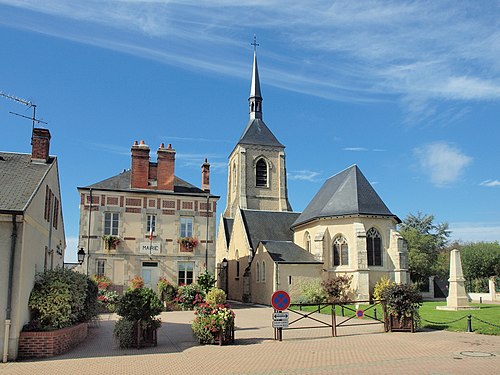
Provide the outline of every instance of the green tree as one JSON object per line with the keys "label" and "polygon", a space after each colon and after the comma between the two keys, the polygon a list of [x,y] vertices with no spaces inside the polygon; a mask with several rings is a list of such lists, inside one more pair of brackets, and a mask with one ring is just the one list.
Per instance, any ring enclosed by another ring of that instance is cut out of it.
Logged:
{"label": "green tree", "polygon": [[492,276],[500,277],[500,244],[497,242],[479,242],[475,243],[468,243],[461,246],[460,252],[464,277],[466,279],[471,281],[472,280],[482,278],[488,278]]}
{"label": "green tree", "polygon": [[429,276],[440,275],[444,272],[440,255],[440,250],[447,245],[450,232],[447,222],[435,224],[433,215],[419,213],[418,211],[417,215],[409,214],[400,225],[399,231],[408,244],[409,267],[411,278],[414,282],[425,283]]}

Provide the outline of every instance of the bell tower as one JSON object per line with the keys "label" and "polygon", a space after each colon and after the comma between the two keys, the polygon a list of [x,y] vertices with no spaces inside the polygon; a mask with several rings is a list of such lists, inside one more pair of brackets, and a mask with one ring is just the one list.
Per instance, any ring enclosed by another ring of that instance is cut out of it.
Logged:
{"label": "bell tower", "polygon": [[281,144],[263,121],[262,110],[263,99],[261,93],[259,74],[258,70],[256,49],[258,45],[254,36],[254,49],[252,75],[249,100],[249,120],[243,133],[229,157],[228,170],[228,182],[227,205],[223,217],[234,218],[237,208],[272,211],[292,211],[289,201],[288,202],[284,145]]}

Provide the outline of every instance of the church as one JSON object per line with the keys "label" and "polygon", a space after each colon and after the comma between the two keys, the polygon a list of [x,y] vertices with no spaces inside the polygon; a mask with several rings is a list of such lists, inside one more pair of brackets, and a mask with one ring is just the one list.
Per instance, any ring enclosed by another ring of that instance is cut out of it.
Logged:
{"label": "church", "polygon": [[262,99],[256,52],[254,48],[252,75],[249,102],[249,120],[228,161],[227,203],[219,223],[216,245],[216,254],[218,286],[226,291],[229,299],[270,305],[272,294],[278,290],[290,291],[292,285],[303,280],[317,279],[324,280],[339,275],[352,275],[351,293],[358,300],[368,300],[377,281],[384,276],[398,283],[409,283],[406,243],[395,228],[401,220],[390,211],[357,166],[353,165],[327,179],[302,213],[293,211],[288,198],[285,149],[263,120]]}

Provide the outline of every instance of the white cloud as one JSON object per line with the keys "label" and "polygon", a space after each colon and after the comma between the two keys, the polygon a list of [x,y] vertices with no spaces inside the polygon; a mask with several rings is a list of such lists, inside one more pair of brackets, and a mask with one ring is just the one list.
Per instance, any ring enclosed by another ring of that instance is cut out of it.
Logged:
{"label": "white cloud", "polygon": [[500,223],[460,222],[455,223],[450,223],[451,236],[450,237],[451,242],[456,241],[471,242],[475,242],[482,241],[489,242],[500,241]]}
{"label": "white cloud", "polygon": [[317,177],[321,174],[318,172],[313,171],[309,170],[298,170],[296,171],[291,171],[287,173],[287,175],[288,179],[293,180],[298,180],[314,182],[318,182],[319,180]]}
{"label": "white cloud", "polygon": [[261,73],[267,84],[293,91],[334,100],[351,101],[399,101],[412,121],[428,120],[444,112],[434,107],[444,105],[447,112],[446,121],[451,122],[465,113],[462,102],[500,100],[500,34],[497,23],[500,8],[493,2],[459,3],[453,0],[403,2],[395,0],[368,0],[361,2],[316,0],[312,3],[295,0],[240,1],[216,0],[210,2],[182,0],[160,1],[130,0],[117,2],[61,0],[0,0],[2,15],[0,25],[28,30],[127,53],[196,71],[201,69],[224,75],[246,77],[249,57],[241,52],[245,45],[249,48],[250,38],[255,33],[262,38],[261,48],[267,62],[261,65]]}
{"label": "white cloud", "polygon": [[430,177],[432,183],[437,186],[441,187],[449,185],[457,181],[460,177],[467,166],[471,163],[473,159],[463,153],[457,148],[441,141],[436,143],[428,144],[414,149],[414,153],[418,160],[421,170]]}
{"label": "white cloud", "polygon": [[482,182],[481,181],[480,186],[492,187],[495,187],[500,186],[500,181],[498,180],[486,180]]}

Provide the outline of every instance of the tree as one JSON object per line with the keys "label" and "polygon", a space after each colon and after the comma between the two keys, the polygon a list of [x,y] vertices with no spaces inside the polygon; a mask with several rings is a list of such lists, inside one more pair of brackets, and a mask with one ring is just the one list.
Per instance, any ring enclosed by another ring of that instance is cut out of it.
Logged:
{"label": "tree", "polygon": [[434,224],[434,216],[418,212],[417,215],[409,214],[400,225],[400,233],[406,241],[408,245],[409,267],[411,279],[415,282],[425,283],[429,276],[441,275],[444,271],[440,261],[440,250],[447,245],[450,232],[448,228],[448,223],[442,223]]}
{"label": "tree", "polygon": [[469,243],[462,245],[460,251],[464,278],[470,281],[481,278],[488,278],[492,276],[500,277],[500,244],[497,242],[479,242],[475,243]]}

